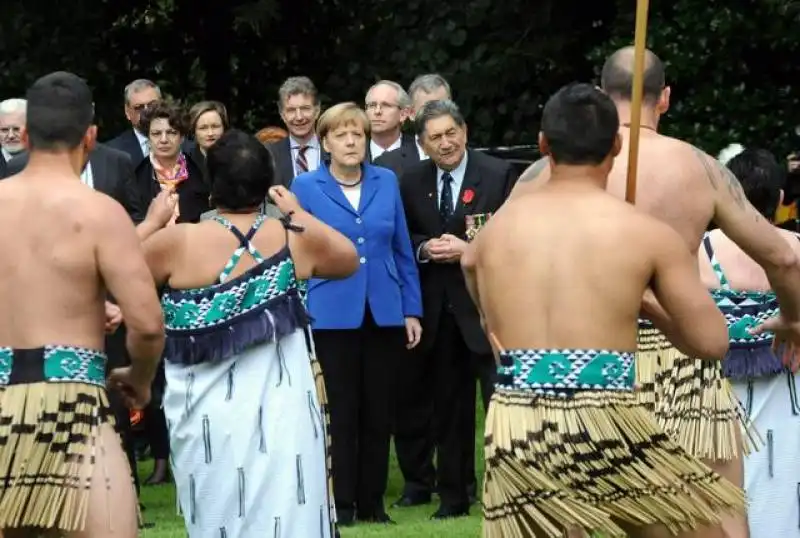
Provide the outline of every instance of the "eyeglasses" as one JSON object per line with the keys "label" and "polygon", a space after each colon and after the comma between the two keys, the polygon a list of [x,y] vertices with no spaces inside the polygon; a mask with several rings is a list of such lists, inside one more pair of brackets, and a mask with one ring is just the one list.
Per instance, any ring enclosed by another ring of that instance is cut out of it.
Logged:
{"label": "eyeglasses", "polygon": [[390,103],[382,102],[369,102],[365,104],[367,110],[375,110],[379,108],[387,110],[400,109],[399,105]]}
{"label": "eyeglasses", "polygon": [[16,134],[17,134],[21,133],[22,127],[16,126],[10,126],[8,127],[0,127],[0,134],[4,135],[8,135],[9,133]]}
{"label": "eyeglasses", "polygon": [[152,101],[148,103],[142,103],[132,106],[133,110],[137,112],[141,112],[150,108],[154,107],[158,102],[159,101]]}

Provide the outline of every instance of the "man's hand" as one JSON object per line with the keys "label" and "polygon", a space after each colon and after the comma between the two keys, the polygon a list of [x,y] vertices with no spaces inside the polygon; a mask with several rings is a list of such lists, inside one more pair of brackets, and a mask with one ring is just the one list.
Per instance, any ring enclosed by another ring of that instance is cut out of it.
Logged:
{"label": "man's hand", "polygon": [[758,335],[766,332],[770,332],[774,333],[773,349],[776,353],[780,350],[782,363],[793,372],[797,372],[800,367],[800,336],[800,322],[792,322],[785,320],[780,314],[749,330],[752,335]]}
{"label": "man's hand", "polygon": [[152,379],[145,379],[135,371],[132,366],[116,368],[111,371],[107,380],[108,388],[118,390],[122,396],[125,405],[131,409],[142,409],[149,403],[151,396],[151,389]]}
{"label": "man's hand", "polygon": [[412,317],[405,317],[405,326],[407,337],[407,349],[412,349],[418,345],[421,339],[422,329],[419,319]]}
{"label": "man's hand", "polygon": [[440,237],[430,241],[424,246],[431,260],[435,262],[444,263],[456,263],[460,261],[462,255],[468,244],[456,236],[449,234],[444,234]]}
{"label": "man's hand", "polygon": [[124,319],[120,308],[116,305],[106,300],[105,305],[105,330],[106,334],[114,334]]}

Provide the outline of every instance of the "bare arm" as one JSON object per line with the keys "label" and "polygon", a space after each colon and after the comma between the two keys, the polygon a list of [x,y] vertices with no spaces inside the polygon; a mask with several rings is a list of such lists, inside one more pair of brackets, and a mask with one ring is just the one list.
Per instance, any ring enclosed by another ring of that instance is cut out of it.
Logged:
{"label": "bare arm", "polygon": [[800,258],[780,235],[778,231],[749,203],[739,182],[732,172],[720,163],[696,148],[695,153],[703,167],[715,198],[715,221],[723,233],[727,236],[764,269],[780,303],[782,315],[789,321],[794,322],[800,321]]}
{"label": "bare arm", "polygon": [[145,259],[155,284],[156,289],[160,288],[169,281],[172,269],[172,261],[180,256],[180,250],[185,242],[179,239],[185,230],[186,225],[180,224],[159,230],[153,234],[142,243],[144,251]]}
{"label": "bare arm", "polygon": [[508,199],[512,199],[516,196],[535,190],[549,180],[550,176],[549,157],[546,156],[539,159],[526,169],[516,182]]}
{"label": "bare arm", "polygon": [[649,235],[648,243],[654,245],[657,250],[655,259],[652,287],[656,299],[664,311],[658,310],[652,318],[657,327],[662,330],[675,345],[688,355],[707,360],[722,360],[726,354],[729,346],[728,333],[726,321],[700,279],[697,269],[697,262],[676,232],[667,226],[659,223]]}
{"label": "bare arm", "polygon": [[481,236],[479,234],[472,242],[468,244],[460,260],[462,271],[464,275],[467,290],[470,297],[475,305],[480,317],[480,322],[484,332],[488,333],[486,326],[485,319],[481,305],[478,285],[477,280],[477,267],[479,240]]}
{"label": "bare arm", "polygon": [[127,330],[126,346],[132,361],[132,368],[138,379],[144,383],[152,380],[163,351],[165,338],[162,312],[150,272],[145,262],[140,242],[128,216],[120,204],[105,198],[99,211],[98,238],[96,256],[100,273],[108,290],[114,297],[123,314]]}

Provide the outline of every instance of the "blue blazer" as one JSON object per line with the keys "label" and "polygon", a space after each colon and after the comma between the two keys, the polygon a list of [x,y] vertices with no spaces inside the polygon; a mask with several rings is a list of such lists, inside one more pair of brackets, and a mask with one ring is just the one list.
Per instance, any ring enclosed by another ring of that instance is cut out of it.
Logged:
{"label": "blue blazer", "polygon": [[311,279],[308,284],[308,306],[315,329],[356,329],[362,326],[367,303],[378,326],[403,326],[405,317],[422,317],[422,308],[419,275],[410,239],[397,178],[390,170],[364,163],[362,169],[361,195],[358,210],[352,206],[324,163],[318,170],[297,175],[290,186],[302,207],[317,218],[346,236],[354,243],[360,258],[360,267],[356,273],[344,280]]}

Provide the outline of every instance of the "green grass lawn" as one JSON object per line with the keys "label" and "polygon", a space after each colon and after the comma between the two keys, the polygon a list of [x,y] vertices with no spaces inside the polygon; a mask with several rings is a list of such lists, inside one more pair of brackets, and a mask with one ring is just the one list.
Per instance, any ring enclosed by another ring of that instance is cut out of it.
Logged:
{"label": "green grass lawn", "polygon": [[[479,505],[472,506],[470,517],[441,522],[433,522],[428,519],[438,507],[438,500],[434,495],[434,501],[428,506],[398,509],[391,508],[390,504],[400,496],[403,483],[394,455],[392,454],[386,503],[389,515],[396,521],[398,525],[374,525],[358,524],[353,527],[341,529],[342,538],[364,538],[381,537],[404,538],[443,538],[448,537],[471,538],[480,536],[481,522],[481,509]],[[143,487],[141,499],[146,508],[143,514],[145,522],[154,522],[156,527],[141,531],[141,538],[186,538],[183,519],[177,513],[174,485]],[[483,468],[483,409],[479,404],[478,409],[479,416],[476,432],[476,467],[479,480],[482,476]],[[148,476],[151,470],[150,462],[144,462],[140,465],[139,472],[142,477]]]}

